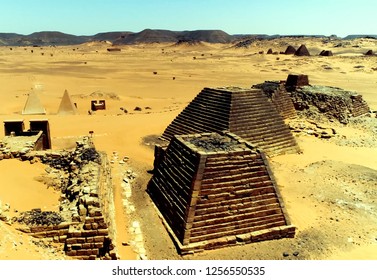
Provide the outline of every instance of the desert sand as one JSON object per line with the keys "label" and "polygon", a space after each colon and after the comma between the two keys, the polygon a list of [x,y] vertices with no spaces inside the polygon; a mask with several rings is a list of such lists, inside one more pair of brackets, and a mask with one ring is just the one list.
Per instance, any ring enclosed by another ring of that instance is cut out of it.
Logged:
{"label": "desert sand", "polygon": [[[372,111],[377,111],[377,56],[363,56],[367,50],[377,48],[376,40],[369,39],[356,39],[341,47],[335,47],[337,42],[325,42],[320,39],[299,38],[256,41],[247,48],[234,48],[233,45],[204,43],[195,45],[149,44],[121,46],[121,52],[107,52],[107,42],[97,42],[74,46],[56,47],[0,47],[1,120],[22,119],[48,118],[50,125],[53,149],[72,149],[78,137],[94,132],[93,137],[96,148],[107,153],[110,159],[115,151],[121,159],[126,156],[130,159],[123,165],[113,164],[113,180],[115,195],[117,237],[116,244],[120,259],[138,259],[138,253],[132,245],[134,236],[129,232],[130,224],[138,220],[142,231],[146,259],[377,259],[377,122],[373,115],[352,121],[346,126],[331,121],[322,125],[336,129],[337,135],[331,139],[320,139],[308,134],[295,134],[302,154],[286,155],[269,158],[290,217],[297,230],[296,238],[271,241],[215,250],[182,257],[177,252],[172,241],[161,223],[145,190],[153,164],[153,143],[171,121],[204,87],[233,86],[247,87],[270,80],[285,80],[289,73],[308,74],[310,84],[332,86],[359,92],[368,103]],[[53,210],[58,208],[59,193],[38,181],[37,177],[44,173],[45,166],[39,163],[32,165],[15,160],[2,160],[0,164],[1,183],[0,188],[0,202],[9,204],[9,216],[37,207]],[[67,259],[58,247],[33,239],[17,230],[17,225],[0,222],[0,259]],[[132,169],[137,174],[132,186],[132,202],[136,211],[130,212],[123,208],[120,182],[122,171]],[[37,93],[47,112],[46,116],[21,115],[28,93],[33,90]],[[70,116],[56,115],[59,103],[66,89],[77,106],[79,114]],[[284,51],[289,44],[297,47],[305,43],[312,57],[297,57],[290,55],[265,55],[269,47],[278,52]],[[105,99],[107,109],[89,114],[91,100]],[[334,57],[317,56],[324,49],[333,51]]]}

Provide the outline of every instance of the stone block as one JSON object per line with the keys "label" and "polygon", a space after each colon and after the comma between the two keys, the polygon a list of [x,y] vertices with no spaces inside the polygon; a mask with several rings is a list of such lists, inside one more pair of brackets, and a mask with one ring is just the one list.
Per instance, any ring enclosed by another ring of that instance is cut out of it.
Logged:
{"label": "stone block", "polygon": [[85,223],[83,227],[85,231],[86,230],[91,230],[92,228],[92,223]]}
{"label": "stone block", "polygon": [[59,242],[64,243],[67,239],[67,235],[63,235],[59,236]]}
{"label": "stone block", "polygon": [[95,243],[93,244],[92,244],[94,248],[103,248],[104,246],[104,244],[102,243]]}
{"label": "stone block", "polygon": [[98,230],[97,229],[98,235],[103,236],[107,236],[109,234],[108,229],[99,229]]}
{"label": "stone block", "polygon": [[103,243],[105,239],[105,237],[103,236],[97,236],[93,237],[93,242],[97,242],[95,243],[102,242]]}

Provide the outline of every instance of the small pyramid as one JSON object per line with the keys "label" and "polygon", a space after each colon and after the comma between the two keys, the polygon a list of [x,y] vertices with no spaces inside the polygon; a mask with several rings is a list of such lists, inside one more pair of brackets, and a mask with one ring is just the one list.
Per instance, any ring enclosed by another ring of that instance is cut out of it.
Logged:
{"label": "small pyramid", "polygon": [[370,56],[374,55],[374,54],[373,50],[368,50],[365,54],[365,55]]}
{"label": "small pyramid", "polygon": [[293,46],[289,45],[285,51],[284,54],[288,55],[295,54],[296,50]]}
{"label": "small pyramid", "polygon": [[70,97],[67,90],[65,90],[57,114],[62,115],[67,115],[76,114],[77,112],[76,106],[75,106]]}
{"label": "small pyramid", "polygon": [[320,54],[318,55],[323,56],[333,56],[333,54],[331,50],[322,50]]}
{"label": "small pyramid", "polygon": [[296,50],[295,55],[298,56],[310,56],[310,54],[308,50],[305,45],[302,45]]}
{"label": "small pyramid", "polygon": [[33,90],[32,92],[30,92],[27,100],[25,104],[24,108],[22,112],[23,115],[42,115],[46,114],[46,110],[45,109],[42,105],[37,95]]}

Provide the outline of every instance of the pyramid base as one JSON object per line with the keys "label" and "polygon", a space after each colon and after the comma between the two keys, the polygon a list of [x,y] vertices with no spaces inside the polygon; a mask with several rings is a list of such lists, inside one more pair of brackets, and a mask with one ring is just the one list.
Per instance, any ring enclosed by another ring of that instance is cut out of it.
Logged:
{"label": "pyramid base", "polygon": [[184,255],[193,254],[205,251],[206,250],[210,250],[233,246],[242,245],[264,241],[271,240],[287,238],[294,238],[296,231],[296,227],[292,225],[287,225],[269,228],[267,229],[231,236],[227,236],[208,240],[199,242],[191,243],[187,245],[183,245],[177,238],[173,231],[160,212],[157,207],[155,207],[159,217],[161,220],[169,235],[172,239],[177,249],[179,254]]}

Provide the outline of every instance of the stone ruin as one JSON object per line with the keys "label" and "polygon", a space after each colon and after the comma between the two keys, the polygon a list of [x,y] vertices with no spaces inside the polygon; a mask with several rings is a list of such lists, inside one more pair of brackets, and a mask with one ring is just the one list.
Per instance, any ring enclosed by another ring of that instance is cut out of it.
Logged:
{"label": "stone ruin", "polygon": [[259,89],[248,89],[236,87],[225,87],[223,88],[204,88],[186,107],[172,122],[164,131],[161,137],[164,140],[168,141],[172,139],[174,135],[194,134],[196,133],[229,131],[238,135],[264,151],[269,156],[279,155],[287,153],[296,153],[300,151],[298,146],[294,138],[284,120],[267,96]]}
{"label": "stone ruin", "polygon": [[284,86],[282,86],[283,82],[279,81],[270,81],[254,86],[262,89],[265,94],[269,96],[273,92],[280,92],[290,97],[294,105],[295,111],[310,118],[318,118],[325,117],[331,121],[336,120],[344,124],[348,123],[350,117],[358,117],[369,113],[370,109],[368,105],[363,99],[361,95],[355,92],[334,87],[315,85],[310,85],[309,80],[307,75],[300,75],[290,74],[287,79]]}
{"label": "stone ruin", "polygon": [[4,131],[5,135],[0,144],[0,160],[5,159],[24,157],[31,151],[36,151],[50,149],[51,147],[51,140],[50,135],[49,124],[48,120],[44,119],[36,119],[30,120],[30,128],[27,130],[25,130],[24,120],[4,120]]}
{"label": "stone ruin", "polygon": [[368,50],[364,55],[369,56],[373,56],[376,54],[372,51],[374,50]]}
{"label": "stone ruin", "polygon": [[67,256],[76,259],[88,260],[101,259],[117,259],[117,255],[112,241],[115,237],[113,197],[110,166],[106,154],[97,152],[90,138],[85,136],[82,140],[76,142],[77,146],[73,151],[30,151],[20,159],[32,161],[38,160],[47,165],[46,183],[61,191],[60,207],[58,212],[44,211],[40,209],[34,209],[23,213],[18,217],[13,218],[14,222],[20,223],[20,230],[29,234],[34,237],[53,242],[64,244],[64,250]]}
{"label": "stone ruin", "polygon": [[291,224],[265,154],[246,141],[232,133],[201,133],[199,134],[173,136],[168,147],[156,146],[155,155],[155,167],[153,176],[148,185],[147,190],[158,209],[164,223],[176,244],[181,254],[193,253],[203,250],[273,239],[295,237],[295,227]]}
{"label": "stone ruin", "polygon": [[104,100],[92,100],[91,103],[91,110],[93,111],[102,110],[106,110],[106,101]]}
{"label": "stone ruin", "polygon": [[319,55],[322,56],[333,56],[333,54],[331,50],[322,50]]}

